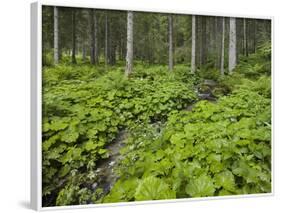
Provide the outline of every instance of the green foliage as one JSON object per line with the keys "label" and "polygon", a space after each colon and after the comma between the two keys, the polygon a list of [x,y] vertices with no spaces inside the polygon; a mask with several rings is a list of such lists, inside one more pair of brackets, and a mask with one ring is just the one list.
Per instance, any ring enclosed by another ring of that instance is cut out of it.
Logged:
{"label": "green foliage", "polygon": [[135,197],[136,201],[149,200],[170,199],[176,198],[176,194],[175,191],[171,190],[168,184],[165,183],[165,182],[158,178],[151,176],[152,177],[147,177],[143,179],[139,185],[136,190]]}
{"label": "green foliage", "polygon": [[[58,205],[67,205],[70,203],[80,203],[79,199],[72,198],[76,192],[84,188],[76,187],[82,184],[90,184],[93,180],[86,174],[95,171],[97,160],[108,157],[108,150],[104,147],[115,138],[119,130],[139,124],[158,121],[165,122],[169,113],[174,110],[180,110],[186,107],[197,98],[193,89],[193,79],[190,79],[180,70],[175,73],[171,73],[161,68],[147,69],[145,78],[143,72],[140,66],[140,72],[136,71],[134,76],[130,79],[126,79],[121,69],[110,70],[103,74],[97,69],[88,65],[82,66],[73,66],[59,65],[54,67],[44,69],[43,114],[43,195],[47,196],[59,189],[64,191],[58,191]],[[82,179],[75,180],[75,184],[69,185],[73,172],[84,175]],[[64,188],[67,184],[70,188]],[[75,193],[73,191],[73,186],[75,186]],[[164,170],[165,164],[162,168],[158,168]],[[60,181],[63,177],[64,181]]]}
{"label": "green foliage", "polygon": [[263,74],[268,75],[272,74],[271,73],[271,43],[269,42],[265,42],[264,44],[259,47],[256,54],[252,54],[248,57],[242,58],[239,64],[236,69],[236,71],[243,74],[247,77],[252,78],[256,78]]}
{"label": "green foliage", "polygon": [[214,186],[212,178],[206,175],[201,175],[195,179],[191,179],[189,183],[186,186],[186,193],[191,196],[194,197],[207,196],[211,196],[214,194],[215,190],[215,186]]}
{"label": "green foliage", "polygon": [[[42,141],[43,171],[43,200],[52,199],[51,203],[42,202],[46,205],[67,205],[93,203],[104,203],[143,200],[152,200],[239,194],[264,193],[271,191],[271,78],[261,73],[253,77],[244,73],[238,72],[217,79],[218,85],[214,88],[200,88],[213,91],[218,88],[217,94],[219,98],[216,103],[200,101],[190,111],[184,110],[197,100],[195,89],[202,80],[202,74],[195,76],[183,65],[176,66],[172,73],[164,66],[147,66],[138,62],[130,79],[124,77],[123,68],[112,67],[106,71],[100,68],[86,65],[76,66],[59,65],[44,69]],[[118,179],[108,193],[101,188],[94,190],[90,187],[97,179],[97,161],[110,157],[107,147],[123,128],[130,132],[121,151],[122,158],[114,170]],[[268,57],[264,51],[264,58]]]}
{"label": "green foliage", "polygon": [[[240,85],[236,87],[231,95],[220,98],[217,103],[210,103],[206,101],[199,101],[191,111],[175,111],[171,112],[163,131],[160,125],[139,126],[131,127],[131,133],[122,152],[124,158],[119,166],[118,174],[121,178],[117,186],[122,188],[122,182],[125,178],[138,178],[140,183],[145,183],[144,186],[139,185],[135,193],[135,199],[153,199],[159,186],[162,182],[166,189],[175,192],[156,199],[167,199],[186,197],[194,197],[241,194],[266,193],[271,191],[271,111],[270,90],[264,88],[270,88],[270,81],[268,77],[262,77],[256,81],[243,79]],[[114,186],[110,193],[109,198],[117,190]]]}

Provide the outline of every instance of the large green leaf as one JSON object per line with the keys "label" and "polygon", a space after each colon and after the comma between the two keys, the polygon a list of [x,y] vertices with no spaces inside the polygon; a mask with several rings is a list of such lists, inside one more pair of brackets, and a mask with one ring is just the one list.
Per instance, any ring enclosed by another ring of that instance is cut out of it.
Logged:
{"label": "large green leaf", "polygon": [[194,197],[213,196],[215,191],[215,187],[213,181],[211,177],[206,175],[205,173],[197,178],[192,179],[186,186],[186,193],[191,196]]}
{"label": "large green leaf", "polygon": [[168,199],[172,199],[176,198],[176,192],[171,189],[168,184],[167,184],[162,180],[158,178],[151,176],[150,176],[141,181],[139,185],[136,190],[135,197],[135,199],[139,201],[146,200],[153,200]]}
{"label": "large green leaf", "polygon": [[216,187],[220,188],[221,187],[222,187],[227,190],[230,191],[234,191],[235,189],[235,182],[234,175],[229,170],[225,170],[227,171],[224,171],[220,173],[216,174],[214,178]]}

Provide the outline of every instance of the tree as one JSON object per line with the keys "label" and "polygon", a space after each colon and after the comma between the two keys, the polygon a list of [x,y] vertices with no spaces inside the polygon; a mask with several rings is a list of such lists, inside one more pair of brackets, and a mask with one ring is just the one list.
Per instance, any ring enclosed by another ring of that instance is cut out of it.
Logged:
{"label": "tree", "polygon": [[225,20],[223,16],[222,19],[222,33],[221,48],[221,63],[220,67],[221,75],[224,75],[224,48],[225,44],[224,46],[225,40]]}
{"label": "tree", "polygon": [[196,16],[194,15],[192,15],[192,46],[191,61],[191,72],[194,73],[195,73],[196,67]]}
{"label": "tree", "polygon": [[105,50],[104,54],[104,58],[105,66],[107,66],[108,62],[108,16],[106,12],[105,17],[105,45],[104,52]]}
{"label": "tree", "polygon": [[206,18],[207,17],[203,16],[201,18],[202,23],[201,21],[201,49],[200,53],[201,53],[200,57],[201,57],[200,61],[201,61],[200,65],[202,65],[206,64],[207,54],[206,56],[207,51],[207,47],[206,32]]}
{"label": "tree", "polygon": [[91,64],[96,64],[97,62],[96,54],[97,48],[97,34],[96,29],[97,31],[96,15],[96,11],[94,9],[90,9],[92,10],[89,10],[89,16],[90,22],[89,20],[90,26],[90,46],[91,44],[90,51],[90,60]]}
{"label": "tree", "polygon": [[58,64],[59,62],[59,22],[58,24],[59,20],[58,21],[59,17],[58,7],[54,7],[54,64]]}
{"label": "tree", "polygon": [[126,60],[126,64],[125,75],[128,76],[130,75],[132,71],[133,61],[133,13],[132,11],[128,11],[127,16],[127,49]]}
{"label": "tree", "polygon": [[228,53],[229,61],[229,73],[232,73],[233,70],[236,66],[237,61],[236,58],[236,19],[232,17],[230,17],[229,22],[229,55]]}
{"label": "tree", "polygon": [[172,15],[170,15],[168,16],[169,34],[168,32],[169,36],[169,70],[172,71],[173,69],[173,19]]}
{"label": "tree", "polygon": [[76,13],[75,9],[72,9],[72,63],[74,64],[78,63],[76,61]]}
{"label": "tree", "polygon": [[254,28],[253,33],[254,31],[253,40],[253,52],[256,53],[256,40],[257,34],[256,36],[257,32],[257,20],[254,20],[254,25],[253,26]]}
{"label": "tree", "polygon": [[247,31],[247,22],[245,17],[243,20],[243,54],[246,56],[248,56],[248,46]]}

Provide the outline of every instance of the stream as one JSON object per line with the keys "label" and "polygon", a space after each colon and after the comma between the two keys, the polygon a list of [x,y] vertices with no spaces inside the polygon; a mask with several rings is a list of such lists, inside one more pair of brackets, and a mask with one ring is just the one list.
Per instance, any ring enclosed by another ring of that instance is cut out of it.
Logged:
{"label": "stream", "polygon": [[[122,157],[119,151],[124,145],[124,141],[127,137],[127,133],[125,130],[121,130],[118,134],[116,138],[110,144],[105,147],[109,153],[109,157],[106,159],[100,159],[97,163],[97,167],[96,172],[98,179],[92,184],[91,188],[94,193],[99,188],[103,189],[103,196],[109,193],[111,189],[119,177],[115,173],[115,168],[118,164]],[[195,91],[197,93],[199,100],[207,100],[211,102],[216,102],[217,98],[213,95],[212,91],[218,84],[214,80],[205,79],[202,83],[196,86]],[[191,111],[197,102],[196,102],[188,106],[185,110]]]}
{"label": "stream", "polygon": [[91,189],[92,187],[93,193],[94,192],[99,188],[103,189],[103,193],[101,194],[105,195],[109,193],[114,184],[117,180],[118,178],[115,174],[114,168],[118,163],[122,156],[121,156],[119,152],[120,150],[124,145],[124,141],[127,137],[127,133],[125,130],[121,130],[118,134],[116,138],[108,145],[104,148],[108,149],[109,157],[105,159],[100,159],[97,163],[97,167],[96,172],[98,179],[93,183]]}

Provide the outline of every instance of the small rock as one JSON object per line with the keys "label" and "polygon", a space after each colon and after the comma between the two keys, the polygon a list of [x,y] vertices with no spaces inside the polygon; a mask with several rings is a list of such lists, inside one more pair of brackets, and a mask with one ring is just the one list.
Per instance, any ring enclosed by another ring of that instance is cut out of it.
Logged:
{"label": "small rock", "polygon": [[115,163],[115,161],[111,161],[109,164],[110,167],[114,165]]}
{"label": "small rock", "polygon": [[93,183],[92,185],[92,189],[95,190],[97,188],[98,184],[97,183]]}

